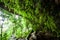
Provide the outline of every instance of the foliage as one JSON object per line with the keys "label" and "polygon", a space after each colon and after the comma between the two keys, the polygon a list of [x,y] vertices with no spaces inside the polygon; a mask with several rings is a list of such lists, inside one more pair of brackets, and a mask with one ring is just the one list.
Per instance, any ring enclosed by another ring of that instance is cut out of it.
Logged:
{"label": "foliage", "polygon": [[[32,29],[32,30],[37,31],[37,30],[42,31],[44,32],[47,31],[53,33],[54,36],[54,32],[56,33],[55,35],[57,35],[58,36],[60,32],[59,31],[56,24],[58,24],[55,22],[56,19],[55,18],[56,18],[56,14],[55,14],[56,12],[58,13],[56,10],[56,9],[58,10],[56,4],[54,4],[53,0],[51,4],[50,1],[49,2],[48,1],[47,2],[43,0],[4,0],[5,1],[1,0],[2,3],[4,3],[5,9],[7,7],[7,9],[9,9],[9,11],[13,10],[14,14],[18,14],[18,15],[21,15],[23,18],[20,18],[17,20],[14,17],[12,17],[12,15],[10,16],[10,19],[12,22],[15,23],[15,25],[17,29],[14,28],[14,29],[16,32],[15,33],[16,36],[18,37],[17,35],[20,35],[21,38],[21,35],[25,36],[26,35],[30,33],[27,33],[27,30],[26,33],[25,32],[24,33],[22,29],[25,29],[26,30],[25,28],[27,27],[29,27],[29,24]],[[54,5],[53,7],[52,5]],[[50,9],[50,7],[52,8]],[[20,21],[20,19],[22,20]],[[46,3],[44,4],[44,3]],[[51,11],[51,10],[53,10]],[[20,31],[22,31],[20,32]],[[22,33],[20,34],[20,33]],[[16,34],[18,34],[16,35]],[[53,8],[54,7],[54,8]],[[9,13],[8,13],[9,14]],[[21,24],[20,23],[21,23]],[[28,28],[27,28],[28,29]],[[24,34],[24,35],[23,34]]]}
{"label": "foliage", "polygon": [[[15,14],[10,13],[3,9],[1,10],[4,14],[3,14],[4,15],[4,18],[8,18],[8,20],[10,20],[12,22],[12,24],[10,24],[9,28],[4,32],[2,34],[4,35],[2,37],[3,39],[2,40],[5,40],[6,39],[6,40],[9,40],[10,37],[14,34],[16,36],[16,38],[21,38],[24,37],[24,38],[28,36],[28,34],[31,32],[32,29],[31,23],[29,23],[29,21],[27,20],[25,18],[18,15],[18,18],[17,19]],[[9,22],[10,23],[10,22]],[[1,37],[0,38],[1,38]],[[5,38],[4,37],[5,37]]]}

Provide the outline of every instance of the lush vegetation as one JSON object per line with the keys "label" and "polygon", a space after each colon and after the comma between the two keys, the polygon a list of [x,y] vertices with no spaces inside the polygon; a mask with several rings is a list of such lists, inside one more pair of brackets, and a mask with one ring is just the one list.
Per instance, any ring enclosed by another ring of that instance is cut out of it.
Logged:
{"label": "lush vegetation", "polygon": [[[53,34],[52,36],[56,36],[56,37],[59,37],[60,35],[59,33],[60,33],[59,29],[60,30],[60,28],[58,27],[58,23],[60,19],[56,17],[60,17],[60,14],[59,11],[57,7],[59,7],[59,6],[57,6],[57,4],[56,3],[54,3],[54,1],[51,1],[52,3],[50,3],[50,1],[45,1],[44,0],[42,1],[42,0],[0,0],[0,3],[2,3],[4,7],[6,10],[9,10],[9,12],[12,12],[12,13],[6,13],[10,15],[11,14],[11,16],[9,16],[10,19],[15,24],[14,30],[13,30],[14,32],[13,32],[14,34],[17,33],[16,37],[18,37],[18,35],[20,35],[19,37],[22,37],[21,35],[23,35],[23,37],[27,37],[25,35],[28,35],[29,34],[29,31],[28,30],[29,30],[29,28],[33,28],[30,31],[33,30],[33,31],[42,31],[42,32],[49,32]],[[13,16],[12,14],[16,15],[15,14],[17,14],[22,17],[22,18],[19,17],[17,20]],[[27,28],[27,31],[24,34],[22,29]],[[6,12],[5,10],[4,12]],[[56,21],[56,19],[58,20]],[[50,8],[52,8],[50,9]],[[16,28],[16,27],[18,27]],[[23,28],[21,29],[21,28]],[[45,3],[45,4],[44,4]],[[59,4],[58,4],[59,5]],[[15,32],[16,31],[16,32]],[[27,31],[28,31],[28,32]]]}
{"label": "lush vegetation", "polygon": [[[5,24],[7,27],[10,27],[6,31],[2,33],[2,37],[3,39],[2,40],[8,40],[12,35],[15,35],[16,38],[26,38],[29,34],[31,32],[32,29],[32,24],[27,20],[25,18],[15,14],[13,14],[8,12],[6,10],[3,9],[1,10],[1,8],[0,9],[1,11],[3,12],[1,16],[3,15],[3,18],[7,18],[8,19],[7,22],[5,22]],[[19,16],[16,18],[16,16]],[[9,25],[10,22],[10,25]],[[9,21],[11,21],[9,22]],[[4,19],[5,20],[5,19]],[[12,22],[12,23],[11,23]],[[0,25],[1,26],[1,25]],[[2,25],[3,26],[3,25]],[[9,25],[9,26],[8,25]],[[3,30],[3,29],[2,29]],[[0,30],[1,31],[1,30]],[[0,35],[1,36],[1,35]],[[6,35],[6,36],[5,36]],[[1,38],[1,37],[0,38]]]}

